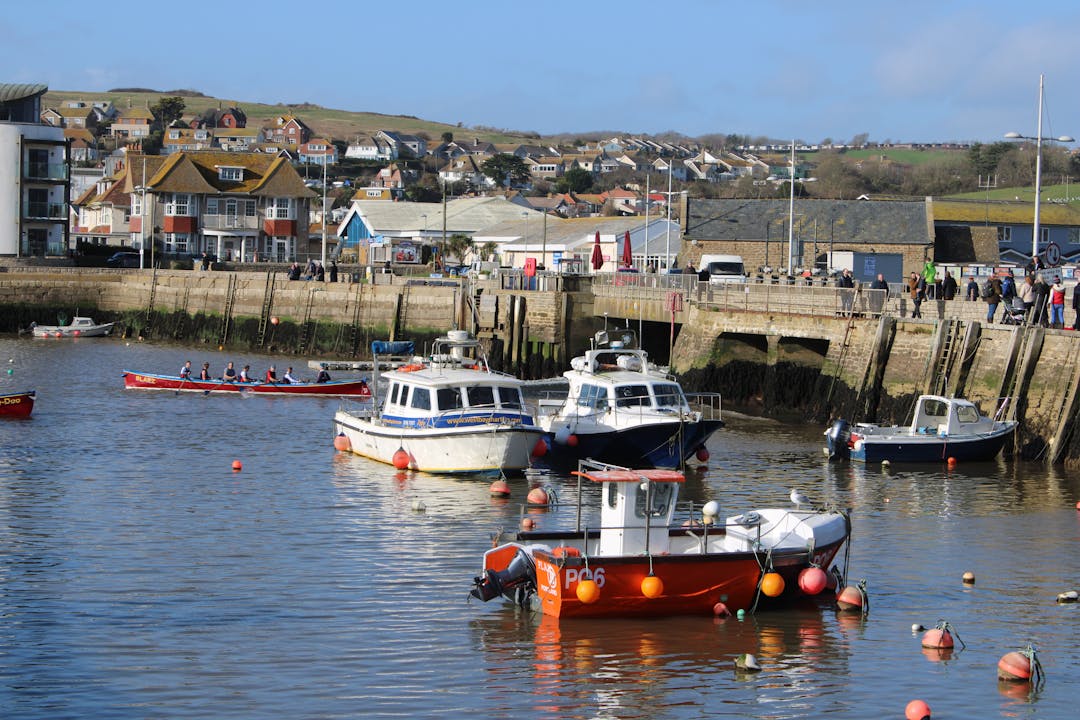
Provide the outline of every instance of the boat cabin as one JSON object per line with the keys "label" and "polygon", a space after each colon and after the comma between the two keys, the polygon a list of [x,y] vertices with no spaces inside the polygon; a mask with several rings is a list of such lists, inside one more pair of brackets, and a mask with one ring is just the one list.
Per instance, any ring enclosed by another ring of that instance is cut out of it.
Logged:
{"label": "boat cabin", "polygon": [[629,556],[670,552],[670,540],[668,528],[672,521],[678,494],[678,485],[685,480],[681,472],[670,470],[611,470],[598,472],[574,473],[593,481],[602,483],[601,500],[599,554],[603,556]]}
{"label": "boat cabin", "polygon": [[477,382],[484,376],[477,374],[477,380],[470,382],[446,382],[432,383],[429,379],[418,377],[414,382],[398,379],[391,380],[383,405],[383,415],[430,416],[473,409],[486,411],[503,410],[519,413],[526,407],[520,389],[511,383],[501,384],[496,380],[484,383]]}
{"label": "boat cabin", "polygon": [[969,400],[932,395],[924,395],[919,397],[910,427],[913,434],[935,434],[942,437],[952,435],[966,435],[977,431],[980,425],[992,425],[993,421],[980,414],[978,408]]}

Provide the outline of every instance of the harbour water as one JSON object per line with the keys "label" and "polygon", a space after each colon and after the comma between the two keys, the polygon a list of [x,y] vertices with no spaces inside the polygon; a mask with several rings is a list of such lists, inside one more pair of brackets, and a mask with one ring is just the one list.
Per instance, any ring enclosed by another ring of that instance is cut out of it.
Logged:
{"label": "harbour water", "polygon": [[[702,718],[902,717],[908,700],[924,698],[937,718],[1073,718],[1080,695],[1080,605],[1056,605],[1057,593],[1080,588],[1080,480],[1062,470],[1018,462],[911,470],[827,464],[820,451],[822,427],[796,427],[733,415],[710,443],[711,461],[690,475],[685,494],[698,502],[718,498],[726,515],[761,505],[786,505],[791,487],[854,512],[849,578],[868,581],[869,616],[837,614],[826,602],[737,619],[681,618],[656,621],[557,622],[503,604],[466,601],[492,532],[517,526],[527,488],[519,479],[508,502],[490,498],[487,479],[410,475],[333,449],[331,419],[339,401],[124,391],[121,369],[175,373],[186,358],[221,371],[229,358],[258,370],[300,361],[107,339],[38,340],[0,337],[0,389],[37,388],[38,402],[30,420],[0,422],[0,716],[7,718],[317,718],[410,717]],[[995,665],[1003,653],[1035,645],[1047,679],[1041,692],[998,684]],[[944,658],[922,650],[911,624],[933,625],[943,618],[967,645]],[[552,477],[563,504],[536,516],[542,527],[573,527],[574,484]],[[764,670],[757,675],[737,676],[732,660],[742,652],[754,652]],[[970,569],[977,583],[960,583]]]}

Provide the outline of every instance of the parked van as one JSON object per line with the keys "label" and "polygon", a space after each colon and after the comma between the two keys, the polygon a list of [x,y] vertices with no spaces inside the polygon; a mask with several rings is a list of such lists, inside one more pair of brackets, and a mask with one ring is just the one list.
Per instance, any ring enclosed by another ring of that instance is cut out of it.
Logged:
{"label": "parked van", "polygon": [[699,271],[708,273],[709,283],[746,283],[746,276],[742,256],[718,254],[713,255],[705,254],[700,257]]}

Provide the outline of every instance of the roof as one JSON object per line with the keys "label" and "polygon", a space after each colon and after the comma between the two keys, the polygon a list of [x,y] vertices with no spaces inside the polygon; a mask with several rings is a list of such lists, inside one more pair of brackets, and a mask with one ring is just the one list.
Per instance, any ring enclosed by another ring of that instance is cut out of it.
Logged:
{"label": "roof", "polygon": [[[794,204],[795,228],[803,237],[816,236],[825,242],[862,243],[875,246],[888,245],[924,245],[932,241],[929,217],[929,204],[925,201],[874,201],[797,199]],[[786,232],[790,209],[789,200],[718,199],[688,199],[688,213],[685,236],[686,240],[764,241],[777,238]]]}
{"label": "roof", "polygon": [[30,98],[35,96],[42,95],[48,91],[48,86],[45,84],[35,83],[31,84],[23,83],[0,83],[0,102],[10,102]]}
{"label": "roof", "polygon": [[[429,233],[442,229],[443,205],[439,203],[390,202],[385,200],[368,200],[358,199],[352,201],[350,212],[354,209],[365,217],[369,226],[375,233],[399,234],[403,231],[416,232],[426,227]],[[480,230],[514,219],[522,226],[522,212],[526,212],[522,206],[511,202],[502,197],[475,197],[450,200],[446,204],[446,221],[447,233],[458,233],[473,234]]]}
{"label": "roof", "polygon": [[[1004,225],[1028,225],[1033,224],[1034,202],[963,200],[933,200],[932,205],[933,221],[947,223]],[[1040,203],[1040,223],[1044,226],[1050,225],[1080,227],[1080,210],[1070,205],[1044,201]]]}
{"label": "roof", "polygon": [[[235,152],[197,152],[177,152],[165,158],[148,177],[147,185],[154,192],[172,192],[206,194],[225,193],[307,198],[314,197],[315,193],[306,187],[288,160],[271,154]],[[218,170],[221,166],[245,168],[244,177],[240,182],[220,180]],[[132,173],[141,173],[141,157],[130,159]],[[149,174],[151,157],[147,157]]]}

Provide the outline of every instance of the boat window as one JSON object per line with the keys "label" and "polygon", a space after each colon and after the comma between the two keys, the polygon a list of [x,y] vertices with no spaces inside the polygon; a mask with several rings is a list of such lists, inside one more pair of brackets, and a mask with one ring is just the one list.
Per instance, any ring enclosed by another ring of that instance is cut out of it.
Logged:
{"label": "boat window", "polygon": [[977,409],[975,407],[966,405],[957,406],[957,419],[962,423],[971,423],[978,422],[979,416]]}
{"label": "boat window", "polygon": [[931,417],[939,417],[943,418],[947,416],[948,408],[947,403],[938,400],[930,399],[926,399],[923,403],[923,415]]}
{"label": "boat window", "polygon": [[581,407],[592,408],[598,410],[606,410],[608,406],[607,392],[605,387],[585,384],[581,388],[577,403]]}
{"label": "boat window", "polygon": [[411,407],[416,409],[429,410],[431,409],[431,402],[430,391],[428,388],[414,387],[412,392],[411,403]]}
{"label": "boat window", "polygon": [[[654,517],[666,516],[674,488],[674,483],[652,483],[651,492],[648,493],[651,501],[650,514]],[[635,513],[637,517],[645,517],[645,505],[647,493],[645,487],[649,483],[643,482],[638,488],[635,500]]]}
{"label": "boat window", "polygon": [[403,387],[400,383],[394,382],[391,386],[389,394],[389,404],[399,404],[399,395]]}
{"label": "boat window", "polygon": [[678,408],[683,406],[683,396],[679,385],[675,384],[656,384],[653,388],[657,406],[662,408],[666,407],[673,408]]}
{"label": "boat window", "polygon": [[444,387],[436,389],[437,395],[438,407],[440,411],[459,409],[463,407],[463,403],[460,389],[456,387]]}
{"label": "boat window", "polygon": [[520,408],[524,406],[519,389],[515,387],[498,386],[499,402],[503,408]]}
{"label": "boat window", "polygon": [[494,389],[490,386],[471,386],[466,389],[468,404],[471,407],[488,406],[494,406],[495,402],[494,395]]}
{"label": "boat window", "polygon": [[609,482],[607,485],[607,503],[608,507],[613,509],[616,508],[619,493],[618,492],[618,488],[619,484],[614,482]]}
{"label": "boat window", "polygon": [[616,407],[627,407],[650,406],[651,402],[647,386],[645,385],[621,385],[615,387],[616,403]]}

